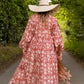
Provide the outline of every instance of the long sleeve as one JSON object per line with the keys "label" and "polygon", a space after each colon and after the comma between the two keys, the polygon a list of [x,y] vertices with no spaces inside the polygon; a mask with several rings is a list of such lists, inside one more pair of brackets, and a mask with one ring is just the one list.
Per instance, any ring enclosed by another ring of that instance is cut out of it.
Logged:
{"label": "long sleeve", "polygon": [[59,24],[56,18],[53,25],[53,35],[54,43],[56,50],[56,54],[58,51],[58,45],[60,45],[60,56],[58,56],[58,59],[62,60],[62,52],[64,49],[64,44],[62,35]]}
{"label": "long sleeve", "polygon": [[19,43],[19,47],[23,49],[23,51],[26,51],[29,45],[29,43],[30,43],[34,33],[35,29],[34,20],[33,22],[33,18],[34,17],[30,16],[29,21],[28,20],[27,25],[24,32],[20,42]]}

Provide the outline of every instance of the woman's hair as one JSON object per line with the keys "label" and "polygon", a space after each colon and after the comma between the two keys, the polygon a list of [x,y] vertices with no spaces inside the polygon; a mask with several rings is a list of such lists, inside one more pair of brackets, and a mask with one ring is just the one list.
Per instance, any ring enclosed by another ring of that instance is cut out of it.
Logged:
{"label": "woman's hair", "polygon": [[39,22],[40,20],[41,24],[47,25],[47,20],[49,16],[49,12],[38,12],[39,18]]}
{"label": "woman's hair", "polygon": [[56,7],[50,11],[42,12],[37,12],[37,13],[40,17],[39,21],[43,24],[43,22],[46,26],[47,24],[46,25],[47,21],[47,20],[50,14],[51,15],[53,16],[55,13],[56,15],[56,13],[59,9],[60,8],[60,4],[58,5],[59,7]]}

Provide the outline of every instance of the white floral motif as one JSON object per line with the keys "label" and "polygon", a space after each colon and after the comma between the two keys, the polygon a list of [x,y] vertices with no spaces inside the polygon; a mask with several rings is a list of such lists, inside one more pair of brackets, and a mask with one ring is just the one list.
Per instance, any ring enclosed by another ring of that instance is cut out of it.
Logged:
{"label": "white floral motif", "polygon": [[[24,34],[19,44],[19,47],[23,49],[23,50],[27,50],[27,56],[25,53],[20,64],[21,65],[20,69],[19,66],[15,73],[12,77],[10,81],[9,80],[9,84],[58,84],[58,75],[57,60],[54,58],[57,57],[57,56],[54,51],[54,45],[57,49],[58,44],[61,44],[62,51],[64,49],[64,45],[62,36],[61,31],[59,27],[58,22],[56,18],[50,15],[48,19],[48,29],[52,29],[53,28],[52,34],[53,32],[52,36],[50,37],[50,31],[49,33],[46,29],[45,31],[45,26],[43,25],[38,24],[39,22],[39,17],[37,14],[35,15],[30,16],[29,20],[27,24],[26,29],[25,28]],[[28,43],[30,43],[30,45],[28,48]],[[34,37],[33,39],[33,35],[35,33]],[[52,37],[53,40],[51,40],[51,38]],[[62,52],[61,50],[61,54],[62,56]],[[36,30],[36,31],[33,30],[37,29]],[[38,77],[38,81],[37,79]],[[26,78],[26,82],[25,80]],[[53,61],[54,60],[56,61]]]}

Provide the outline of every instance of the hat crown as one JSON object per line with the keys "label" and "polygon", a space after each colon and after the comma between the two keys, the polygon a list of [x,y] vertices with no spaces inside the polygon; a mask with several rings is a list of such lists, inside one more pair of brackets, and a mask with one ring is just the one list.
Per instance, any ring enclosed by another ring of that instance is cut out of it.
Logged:
{"label": "hat crown", "polygon": [[40,0],[39,3],[39,5],[49,5],[49,2],[53,2],[50,0]]}

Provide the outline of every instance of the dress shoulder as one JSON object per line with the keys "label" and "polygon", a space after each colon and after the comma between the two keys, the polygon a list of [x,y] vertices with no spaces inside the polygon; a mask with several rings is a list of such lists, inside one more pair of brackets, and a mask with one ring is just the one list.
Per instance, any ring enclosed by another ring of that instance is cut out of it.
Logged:
{"label": "dress shoulder", "polygon": [[35,22],[37,22],[38,18],[38,15],[36,14],[32,14],[34,15],[31,15],[29,19]]}
{"label": "dress shoulder", "polygon": [[51,15],[50,16],[51,21],[53,24],[56,23],[58,21],[57,18]]}

